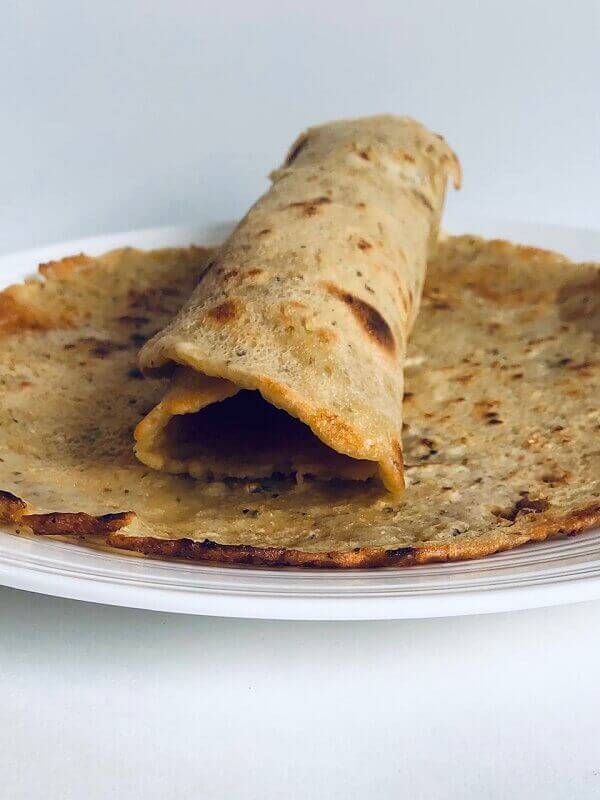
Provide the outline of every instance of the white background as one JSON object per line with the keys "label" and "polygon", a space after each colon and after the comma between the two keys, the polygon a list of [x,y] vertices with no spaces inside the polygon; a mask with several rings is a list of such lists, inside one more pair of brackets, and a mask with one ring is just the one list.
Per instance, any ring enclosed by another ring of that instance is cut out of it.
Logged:
{"label": "white background", "polygon": [[[265,186],[265,176],[301,127],[324,119],[386,110],[412,114],[445,134],[462,158],[465,190],[451,200],[450,215],[486,215],[596,227],[600,225],[600,5],[596,2],[395,2],[222,0],[218,2],[6,1],[0,5],[0,252],[86,235],[170,223],[238,217]],[[600,796],[600,692],[598,688],[600,603],[479,618],[397,623],[293,624],[192,618],[100,607],[0,589],[0,795],[11,800],[87,798],[335,798],[588,798]]]}

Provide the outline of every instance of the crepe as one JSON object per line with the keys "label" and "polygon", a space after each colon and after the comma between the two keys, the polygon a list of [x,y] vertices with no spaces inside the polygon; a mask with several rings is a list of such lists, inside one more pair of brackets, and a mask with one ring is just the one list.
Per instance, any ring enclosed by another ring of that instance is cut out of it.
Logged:
{"label": "crepe", "polygon": [[466,236],[446,240],[429,266],[420,315],[412,335],[407,359],[403,445],[408,489],[398,499],[368,483],[277,480],[203,482],[146,468],[132,455],[131,438],[135,423],[163,396],[168,382],[143,379],[136,362],[139,345],[167,323],[185,301],[213,254],[201,249],[149,252],[121,250],[97,259],[79,256],[40,267],[45,282],[31,281],[0,293],[0,517],[22,535],[44,534],[88,544],[166,556],[248,564],[342,567],[394,566],[477,557],[562,533],[577,533],[600,523],[599,389],[600,269],[597,264],[574,264],[554,253]]}
{"label": "crepe", "polygon": [[408,336],[418,311],[427,260],[436,241],[448,175],[459,181],[458,161],[443,139],[409,118],[379,116],[336,122],[309,129],[294,143],[282,168],[272,173],[272,188],[258,200],[210,262],[193,295],[174,321],[144,346],[140,354],[140,367],[148,376],[171,374],[168,392],[135,431],[137,457],[152,468],[207,478],[267,478],[274,474],[362,480],[378,474],[391,492],[404,488],[401,445],[403,372]]}

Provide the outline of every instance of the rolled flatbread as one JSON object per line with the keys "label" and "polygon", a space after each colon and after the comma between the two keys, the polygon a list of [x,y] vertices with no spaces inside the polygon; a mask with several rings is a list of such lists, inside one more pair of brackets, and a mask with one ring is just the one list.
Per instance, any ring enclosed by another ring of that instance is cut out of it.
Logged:
{"label": "rolled flatbread", "polygon": [[206,479],[239,478],[257,479],[274,475],[361,480],[376,476],[393,493],[403,489],[402,424],[403,372],[408,337],[418,311],[427,262],[437,238],[448,176],[459,186],[460,164],[444,140],[410,118],[387,115],[335,122],[308,129],[293,144],[282,167],[271,174],[272,186],[248,212],[208,265],[191,297],[173,321],[142,347],[139,364],[146,375],[171,376],[170,390],[135,429],[137,458],[152,468]]}

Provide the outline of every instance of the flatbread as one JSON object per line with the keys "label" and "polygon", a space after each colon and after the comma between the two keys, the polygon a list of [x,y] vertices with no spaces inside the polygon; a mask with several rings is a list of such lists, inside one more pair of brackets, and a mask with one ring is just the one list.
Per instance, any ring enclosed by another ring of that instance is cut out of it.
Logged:
{"label": "flatbread", "polygon": [[363,479],[379,475],[389,490],[396,493],[404,487],[401,443],[403,372],[408,337],[418,310],[427,261],[436,242],[448,176],[459,182],[459,162],[443,139],[410,118],[385,115],[334,122],[309,129],[294,143],[282,168],[272,173],[272,187],[255,204],[212,259],[198,286],[175,320],[149,342],[140,353],[140,367],[148,375],[172,373],[166,395],[135,430],[137,456],[147,465],[174,473],[188,473],[197,478],[267,478],[274,473],[297,477]]}
{"label": "flatbread", "polygon": [[465,236],[442,241],[437,258],[430,264],[420,314],[408,351],[403,439],[408,489],[396,500],[371,482],[215,481],[207,483],[146,468],[132,455],[131,436],[136,423],[164,394],[166,382],[143,379],[136,362],[138,347],[177,312],[212,256],[207,250],[117,251],[97,259],[80,256],[40,267],[45,282],[31,281],[0,294],[0,517],[23,535],[46,534],[159,555],[248,564],[342,567],[401,565],[476,557],[561,533],[577,533],[600,523],[600,430],[598,345],[600,340],[600,266],[574,263],[551,252]]}

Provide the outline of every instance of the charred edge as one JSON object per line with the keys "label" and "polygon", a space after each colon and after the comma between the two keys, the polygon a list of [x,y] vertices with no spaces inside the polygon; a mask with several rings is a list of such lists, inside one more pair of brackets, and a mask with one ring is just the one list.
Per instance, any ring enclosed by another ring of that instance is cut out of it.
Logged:
{"label": "charred edge", "polygon": [[380,548],[356,548],[351,551],[308,552],[283,548],[262,548],[245,545],[229,545],[219,544],[211,540],[195,541],[189,539],[169,540],[147,537],[134,537],[116,533],[109,536],[107,542],[112,547],[140,552],[148,556],[199,560],[217,563],[230,563],[259,566],[293,566],[307,568],[347,568],[409,565],[415,562],[415,550],[411,548],[401,548],[387,551]]}
{"label": "charred edge", "polygon": [[134,537],[118,533],[109,534],[106,543],[115,548],[138,552],[149,556],[182,558],[192,560],[226,563],[247,564],[259,566],[292,566],[308,568],[364,568],[386,566],[410,566],[416,564],[462,561],[466,558],[476,558],[519,546],[532,539],[541,540],[559,535],[575,535],[596,526],[600,520],[600,503],[574,511],[562,519],[545,524],[542,529],[533,536],[516,537],[512,535],[501,542],[493,541],[466,555],[449,547],[404,547],[387,550],[379,548],[357,548],[348,552],[309,552],[279,548],[259,548],[243,545],[222,545],[210,540],[194,541],[189,539],[169,540],[146,537]]}
{"label": "charred edge", "polygon": [[204,280],[209,273],[216,267],[218,262],[217,259],[212,259],[207,263],[205,267],[200,273],[198,277],[196,285],[200,285]]}
{"label": "charred edge", "polygon": [[210,318],[220,323],[225,323],[234,320],[238,315],[238,308],[236,302],[233,300],[227,300],[222,303],[208,310],[207,315]]}
{"label": "charred edge", "polygon": [[98,535],[107,535],[119,530],[132,522],[136,515],[131,511],[94,516],[81,512],[68,513],[64,512],[56,512],[45,514],[31,514],[22,516],[21,521],[31,528],[35,535],[73,535],[77,536]]}
{"label": "charred edge", "polygon": [[415,549],[410,547],[404,547],[385,551],[386,556],[389,561],[393,563],[400,561],[404,562],[408,558],[414,558],[415,553]]}
{"label": "charred edge", "polygon": [[366,332],[380,347],[390,353],[395,351],[396,343],[390,327],[379,311],[368,303],[330,283],[326,283],[325,287],[328,292],[347,305]]}
{"label": "charred edge", "polygon": [[66,277],[78,267],[92,264],[94,259],[82,252],[72,256],[68,256],[61,259],[38,264],[38,272],[45,277]]}
{"label": "charred edge", "polygon": [[520,514],[526,514],[541,513],[545,511],[549,508],[549,503],[545,498],[533,499],[526,496],[521,498],[514,504],[512,508],[507,511],[497,513],[497,517],[514,522]]}
{"label": "charred edge", "polygon": [[295,161],[298,156],[306,147],[309,141],[309,137],[305,135],[306,136],[301,136],[297,142],[292,148],[287,157],[285,162],[285,166],[288,167]]}
{"label": "charred edge", "polygon": [[26,508],[26,504],[22,499],[7,491],[0,490],[0,521],[5,522],[14,522],[20,518]]}

